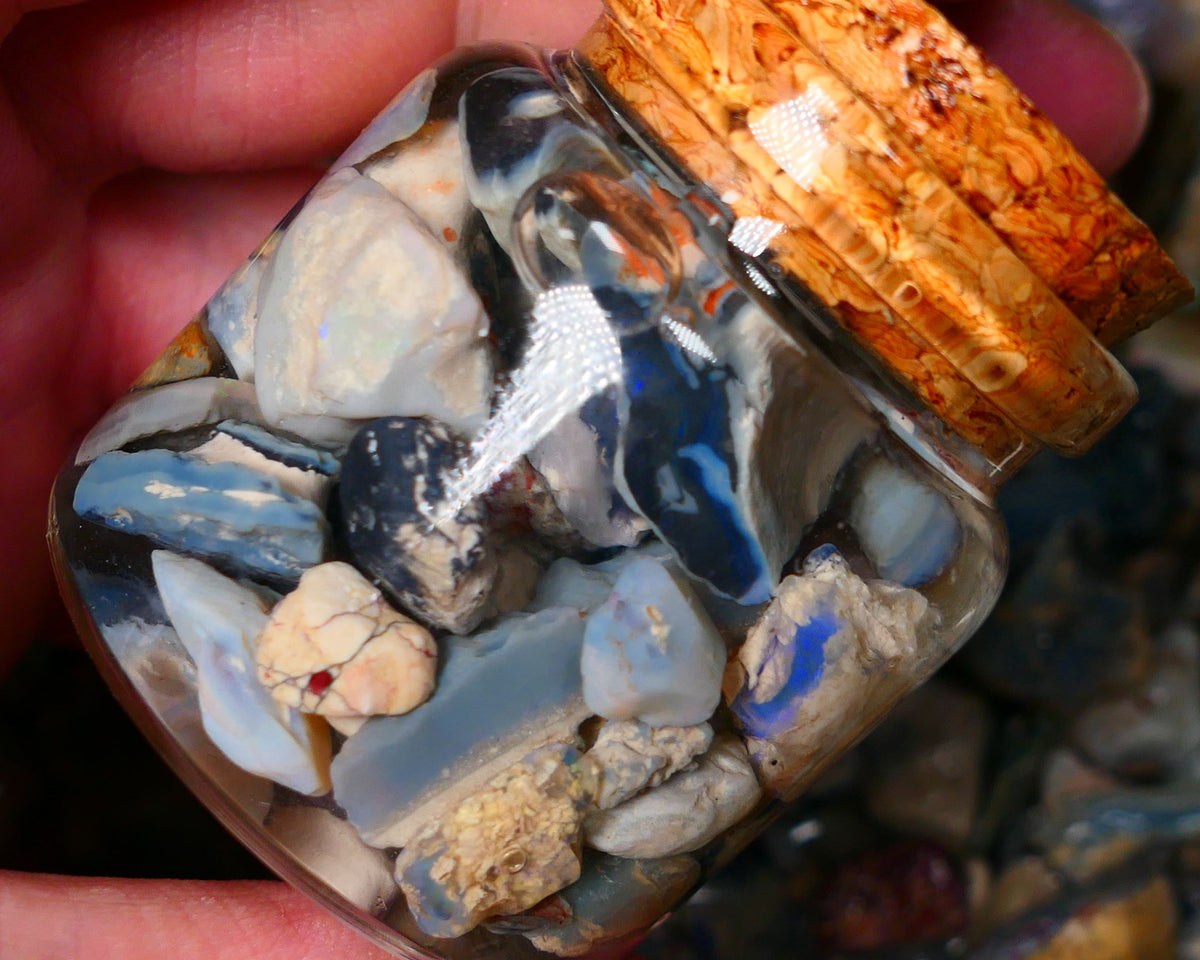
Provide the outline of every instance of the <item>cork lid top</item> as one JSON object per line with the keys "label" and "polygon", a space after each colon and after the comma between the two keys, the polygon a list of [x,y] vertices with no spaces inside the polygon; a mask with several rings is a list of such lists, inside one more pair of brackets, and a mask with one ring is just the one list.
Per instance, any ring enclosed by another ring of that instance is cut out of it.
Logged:
{"label": "cork lid top", "polygon": [[1192,297],[1190,287],[1146,228],[1110,191],[1084,158],[1005,76],[924,0],[607,0],[608,11],[580,46],[586,59],[697,178],[707,182],[740,219],[732,241],[766,254],[825,302],[837,319],[954,429],[999,463],[1033,440],[1064,452],[1082,452],[1122,416],[1137,398],[1131,379],[1106,349]]}

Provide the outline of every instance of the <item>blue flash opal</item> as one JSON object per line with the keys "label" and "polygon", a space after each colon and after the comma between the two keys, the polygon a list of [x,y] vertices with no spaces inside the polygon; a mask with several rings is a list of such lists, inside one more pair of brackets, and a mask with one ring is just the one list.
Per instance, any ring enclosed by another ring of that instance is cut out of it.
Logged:
{"label": "blue flash opal", "polygon": [[730,393],[737,385],[730,368],[705,362],[674,343],[665,341],[657,330],[647,330],[622,339],[627,388],[618,466],[636,508],[675,551],[686,568],[721,593],[748,605],[768,600],[775,579],[738,494],[738,467],[732,432]]}
{"label": "blue flash opal", "polygon": [[[777,735],[791,727],[803,698],[818,685],[824,671],[826,642],[843,627],[843,623],[832,610],[822,609],[815,612],[810,620],[795,627],[790,641],[794,651],[788,680],[772,699],[763,703],[755,703],[750,690],[743,690],[730,706],[744,728],[757,737],[765,738]],[[782,645],[776,636],[774,640],[776,650]]]}

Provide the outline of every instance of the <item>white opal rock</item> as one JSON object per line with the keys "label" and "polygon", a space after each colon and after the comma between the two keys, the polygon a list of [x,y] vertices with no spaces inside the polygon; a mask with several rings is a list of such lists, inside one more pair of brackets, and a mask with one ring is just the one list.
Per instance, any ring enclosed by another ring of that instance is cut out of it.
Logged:
{"label": "white opal rock", "polygon": [[405,141],[419,130],[426,120],[437,84],[438,69],[429,68],[416,76],[372,121],[339,158],[332,169],[337,169],[358,164],[395,143]]}
{"label": "white opal rock", "polygon": [[594,805],[601,810],[610,809],[648,788],[656,787],[682,770],[690,769],[695,757],[707,751],[713,741],[713,730],[707,723],[688,727],[651,727],[638,721],[610,721],[603,725],[587,755],[599,768],[599,785]]}
{"label": "white opal rock", "polygon": [[679,773],[664,783],[609,810],[591,810],[585,820],[585,841],[593,848],[621,857],[668,857],[698,849],[751,813],[758,803],[762,793],[745,747],[739,738],[729,734],[718,737],[692,770]]}
{"label": "white opal rock", "polygon": [[356,906],[373,914],[380,916],[399,895],[399,889],[392,875],[392,863],[384,853],[363,843],[350,823],[319,807],[300,805],[273,808],[265,824],[266,832],[280,843],[310,871]]}
{"label": "white opal rock", "polygon": [[254,346],[259,290],[268,260],[266,255],[259,253],[247,260],[224,284],[206,305],[205,312],[208,329],[223,351],[240,379],[252,381],[254,372]]}
{"label": "white opal rock", "polygon": [[353,567],[340,561],[312,567],[303,574],[298,587],[275,607],[256,645],[257,677],[277,701],[285,705],[333,719],[405,714],[425,701],[434,690],[438,647],[427,629],[388,606],[378,590]]}
{"label": "white opal rock", "polygon": [[206,377],[172,383],[127,394],[113,405],[82,441],[74,462],[84,463],[133,441],[162,432],[172,432],[215,423],[229,418],[254,422],[262,422],[253,386],[245,382],[213,377]]}
{"label": "white opal rock", "polygon": [[465,180],[465,164],[457,120],[430,125],[418,135],[413,136],[392,150],[362,167],[364,174],[382,185],[394,196],[406,204],[425,224],[434,236],[448,246],[454,247],[463,234],[466,223],[473,210],[468,198]]}
{"label": "white opal rock", "polygon": [[449,253],[408,208],[377,183],[349,168],[337,171],[318,184],[284,234],[260,288],[255,350],[255,378],[260,406],[269,422],[280,424],[304,416],[362,419],[393,415],[432,417],[470,435],[486,421],[491,397],[492,377],[486,318],[477,295]]}
{"label": "white opal rock", "polygon": [[219,426],[212,438],[189,452],[193,455],[210,463],[231,462],[243,465],[277,480],[284,491],[324,507],[338,470],[338,463],[332,456],[271,435],[255,426],[227,421]]}
{"label": "white opal rock", "polygon": [[269,619],[261,596],[199,561],[163,550],[152,553],[154,575],[167,616],[196,666],[198,694],[204,730],[216,746],[240,768],[306,794],[325,793],[329,788],[330,740],[325,721],[308,717],[278,703],[254,678],[253,644]]}
{"label": "white opal rock", "polygon": [[618,577],[609,600],[591,614],[586,627],[581,666],[585,701],[596,714],[611,720],[638,719],[652,726],[691,726],[709,719],[718,704],[727,653],[722,639],[686,581],[663,563],[644,556],[631,561]]}
{"label": "white opal rock", "polygon": [[255,822],[262,823],[270,809],[274,787],[271,782],[236,765],[217,747],[205,731],[197,694],[197,675],[196,668],[172,627],[164,623],[148,622],[136,618],[113,623],[97,622],[104,640],[150,710],[170,731],[199,769]]}
{"label": "white opal rock", "polygon": [[917,479],[908,471],[886,460],[878,460],[864,470],[850,513],[850,523],[857,534],[863,550],[881,578],[909,586],[918,585],[934,578],[948,566],[961,540],[959,523],[952,506],[945,496]]}

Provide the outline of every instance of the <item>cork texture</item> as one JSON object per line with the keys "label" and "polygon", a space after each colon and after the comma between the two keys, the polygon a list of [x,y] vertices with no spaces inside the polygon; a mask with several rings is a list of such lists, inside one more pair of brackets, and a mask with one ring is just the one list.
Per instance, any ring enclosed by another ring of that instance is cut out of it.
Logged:
{"label": "cork texture", "polygon": [[[1028,443],[1021,433],[929,344],[896,317],[891,308],[809,229],[793,222],[774,242],[775,261],[806,285],[867,348],[895,370],[921,402],[945,416],[963,438],[982,449],[992,463],[1009,462]],[[641,117],[662,143],[682,158],[696,178],[715,185],[739,217],[761,217],[787,223],[794,215],[761,178],[741,164],[715,140],[710,130],[653,68],[630,48],[613,21],[605,19],[592,30],[579,50]]]}
{"label": "cork texture", "polygon": [[890,128],[904,138],[975,211],[981,215],[1105,345],[1115,344],[1191,298],[1191,288],[1147,229],[1106,187],[1101,177],[1044,115],[934,8],[919,0],[766,0],[791,32],[873,107]]}
{"label": "cork texture", "polygon": [[[803,225],[888,307],[916,337],[917,349],[932,349],[1022,432],[1067,453],[1085,448],[1127,410],[1134,394],[1127,375],[1044,281],[1001,238],[934,170],[804,44],[769,6],[756,0],[610,0],[610,13],[630,57],[643,59],[692,110],[711,134],[791,212],[783,222]],[[901,355],[897,345],[872,344],[888,360]],[[796,243],[791,230],[776,245]],[[954,421],[954,411],[938,406],[938,412]],[[611,84],[621,68],[604,70]],[[690,162],[692,145],[680,153]]]}

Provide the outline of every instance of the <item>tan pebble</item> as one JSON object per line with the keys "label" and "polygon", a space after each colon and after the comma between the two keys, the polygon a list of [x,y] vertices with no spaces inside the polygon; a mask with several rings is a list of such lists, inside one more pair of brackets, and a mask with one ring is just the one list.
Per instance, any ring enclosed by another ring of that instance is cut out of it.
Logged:
{"label": "tan pebble", "polygon": [[278,604],[258,641],[256,653],[258,678],[280,702],[304,711],[347,720],[406,713],[427,700],[435,686],[437,647],[428,630],[391,608],[373,585],[348,563],[334,562],[313,567],[302,576],[299,587]]}

